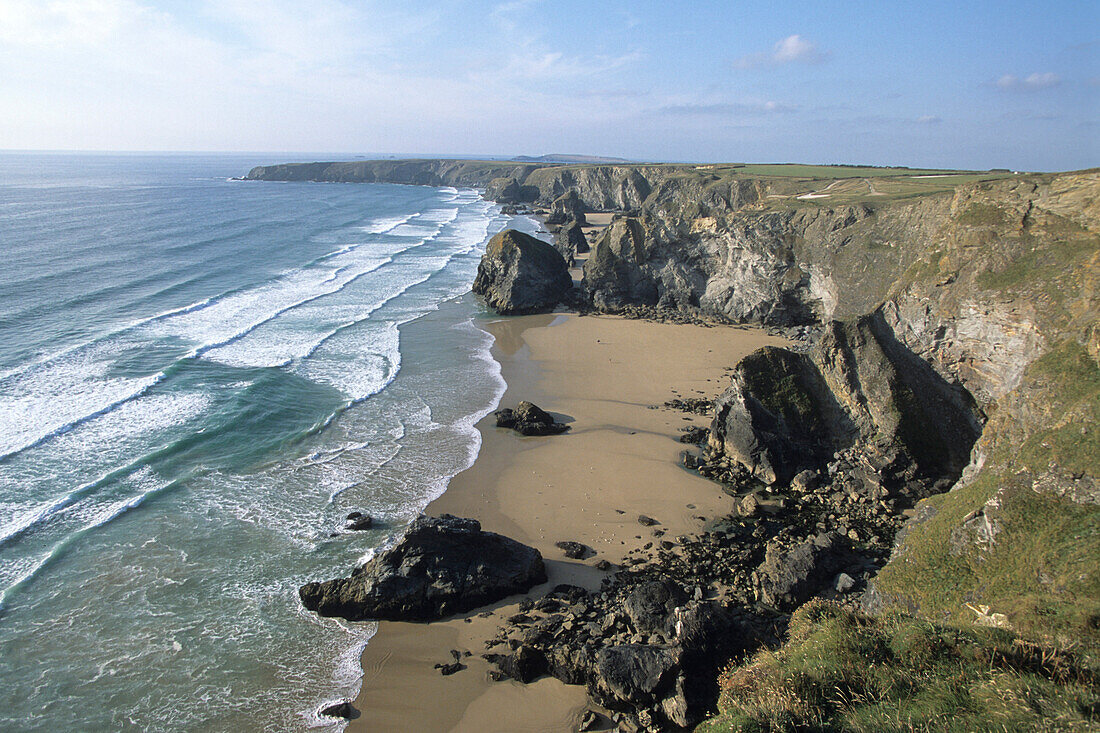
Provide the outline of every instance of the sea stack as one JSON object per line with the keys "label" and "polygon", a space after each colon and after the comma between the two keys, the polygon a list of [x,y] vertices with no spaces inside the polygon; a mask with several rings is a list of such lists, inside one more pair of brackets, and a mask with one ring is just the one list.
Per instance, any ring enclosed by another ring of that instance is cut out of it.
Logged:
{"label": "sea stack", "polygon": [[481,260],[473,286],[473,292],[484,297],[488,306],[502,315],[517,315],[549,311],[564,299],[572,288],[572,282],[566,261],[552,245],[515,230],[505,230],[491,239]]}

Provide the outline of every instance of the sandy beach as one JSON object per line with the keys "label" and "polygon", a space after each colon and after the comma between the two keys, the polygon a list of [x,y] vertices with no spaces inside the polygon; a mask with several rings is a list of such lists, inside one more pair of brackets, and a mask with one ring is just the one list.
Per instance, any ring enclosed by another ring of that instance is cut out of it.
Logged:
{"label": "sandy beach", "polygon": [[[707,424],[709,419],[658,406],[675,397],[714,397],[724,386],[723,372],[751,350],[782,341],[756,329],[664,324],[612,317],[557,314],[499,319],[489,326],[497,341],[493,350],[508,386],[501,407],[529,399],[572,426],[566,435],[527,438],[496,427],[491,414],[479,425],[484,441],[474,466],[454,478],[445,494],[428,506],[428,514],[450,513],[479,519],[483,527],[537,547],[547,561],[549,583],[531,590],[535,598],[561,582],[597,588],[605,574],[592,566],[601,558],[617,564],[631,551],[653,542],[655,529],[673,536],[700,529],[705,519],[730,510],[731,500],[714,484],[680,467],[678,458],[685,446],[678,441],[680,427]],[[521,597],[512,597],[493,608],[430,624],[383,622],[363,654],[364,682],[355,705],[363,714],[349,725],[349,731],[573,731],[586,705],[585,690],[547,677],[529,685],[489,680],[489,665],[479,657],[503,618],[515,612]],[[597,551],[595,558],[568,561],[554,543],[565,540],[581,541]],[[452,662],[451,650],[471,654],[462,660],[467,669],[444,677],[433,665]],[[645,527],[637,522],[640,513],[659,520],[659,527]]]}

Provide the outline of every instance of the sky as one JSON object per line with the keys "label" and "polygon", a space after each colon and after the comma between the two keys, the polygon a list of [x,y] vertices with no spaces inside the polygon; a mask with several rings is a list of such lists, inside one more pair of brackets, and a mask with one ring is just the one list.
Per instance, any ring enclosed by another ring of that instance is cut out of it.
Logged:
{"label": "sky", "polygon": [[1100,3],[1095,1],[846,2],[591,0],[383,0],[0,0],[0,149],[45,150],[338,152],[347,154],[524,155],[571,153],[675,161],[842,163],[983,169],[1064,170],[1100,166]]}

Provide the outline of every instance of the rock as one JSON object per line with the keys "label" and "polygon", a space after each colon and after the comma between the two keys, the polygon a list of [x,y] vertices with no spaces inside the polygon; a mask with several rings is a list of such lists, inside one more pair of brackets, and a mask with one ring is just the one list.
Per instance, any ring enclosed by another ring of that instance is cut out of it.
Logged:
{"label": "rock", "polygon": [[582,225],[587,225],[585,214],[586,208],[575,189],[570,189],[569,191],[555,199],[551,204],[549,212],[546,219],[546,223],[552,225],[559,225],[574,221]]}
{"label": "rock", "polygon": [[514,315],[549,311],[569,295],[572,285],[567,263],[553,246],[516,230],[506,230],[491,238],[481,259],[473,286],[474,293],[484,296],[487,305],[502,315]]}
{"label": "rock", "polygon": [[561,541],[554,544],[555,546],[562,550],[567,558],[574,559],[585,559],[594,555],[595,551],[591,548],[581,543],[573,541]]}
{"label": "rock", "polygon": [[526,684],[547,673],[548,666],[546,657],[542,652],[532,647],[520,645],[511,655],[484,655],[487,660],[497,665],[500,670],[505,676]]}
{"label": "rock", "polygon": [[584,733],[608,726],[609,722],[601,715],[591,710],[585,710],[581,717],[578,730]]}
{"label": "rock", "polygon": [[640,525],[647,526],[654,526],[660,524],[658,521],[646,515],[639,515],[637,520]]}
{"label": "rock", "polygon": [[576,221],[570,221],[560,228],[555,235],[555,247],[568,263],[573,267],[575,254],[584,253],[589,251],[588,242],[582,228],[582,224]]}
{"label": "rock", "polygon": [[795,491],[803,493],[810,491],[817,487],[819,477],[816,471],[807,469],[800,472],[791,479],[790,488]]}
{"label": "rock", "polygon": [[338,616],[351,620],[377,619],[423,621],[467,611],[527,590],[547,580],[542,558],[535,549],[494,533],[482,531],[476,520],[444,515],[437,518],[421,516],[412,523],[402,541],[353,572],[351,577],[303,585],[298,592],[306,608],[325,616]]}
{"label": "rock", "polygon": [[353,511],[347,515],[345,529],[351,531],[361,531],[369,529],[373,527],[373,521],[372,517],[357,511]]}
{"label": "rock", "polygon": [[559,434],[569,430],[568,424],[554,422],[553,417],[532,403],[521,401],[515,409],[506,408],[494,412],[497,427],[510,428],[526,436],[537,436]]}
{"label": "rock", "polygon": [[841,573],[836,576],[834,583],[835,590],[839,593],[847,593],[854,588],[856,582],[852,577],[845,573]]}
{"label": "rock", "polygon": [[691,427],[683,429],[684,434],[680,436],[679,440],[681,443],[698,444],[705,442],[709,435],[709,429],[701,427]]}
{"label": "rock", "polygon": [[675,680],[676,660],[674,653],[666,649],[634,644],[607,647],[601,650],[597,657],[595,682],[590,687],[590,692],[595,691],[598,700],[606,707],[622,710],[624,703],[637,707],[650,707],[660,700],[665,689],[672,686]]}
{"label": "rock", "polygon": [[678,587],[671,583],[658,581],[650,581],[641,583],[630,590],[623,600],[623,608],[632,625],[637,632],[645,634],[658,633],[667,638],[673,635],[675,623],[672,612],[684,599]]}
{"label": "rock", "polygon": [[452,675],[462,670],[466,669],[466,666],[457,661],[452,663],[440,664],[435,664],[434,668],[440,670],[441,675],[446,676]]}
{"label": "rock", "polygon": [[741,499],[737,505],[737,515],[744,517],[753,517],[758,513],[760,506],[759,502],[755,495],[749,494]]}
{"label": "rock", "polygon": [[810,354],[767,346],[744,358],[734,369],[730,386],[718,400],[708,443],[711,450],[723,454],[766,484],[785,484],[805,470],[824,471],[837,451],[855,449],[879,460],[883,482],[901,486],[919,478],[920,495],[941,491],[961,474],[980,431],[983,417],[968,392],[940,377],[931,367],[898,342],[879,313],[846,322],[831,322]]}
{"label": "rock", "polygon": [[789,548],[785,548],[776,541],[769,543],[765,552],[765,559],[756,569],[756,583],[760,598],[763,602],[784,610],[793,609],[810,598],[827,584],[844,560],[840,537],[833,531],[808,539]]}
{"label": "rock", "polygon": [[610,571],[614,567],[612,563],[605,559],[602,558],[593,564],[593,567],[601,571],[606,572]]}
{"label": "rock", "polygon": [[360,712],[348,701],[345,701],[322,708],[318,713],[323,716],[347,719],[349,720],[356,719],[360,716]]}

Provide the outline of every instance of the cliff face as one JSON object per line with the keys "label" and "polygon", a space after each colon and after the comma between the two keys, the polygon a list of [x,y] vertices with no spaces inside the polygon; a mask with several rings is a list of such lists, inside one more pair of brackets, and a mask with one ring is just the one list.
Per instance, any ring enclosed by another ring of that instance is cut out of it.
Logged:
{"label": "cliff face", "polygon": [[727,166],[550,165],[459,161],[377,161],[256,168],[248,176],[257,179],[397,182],[480,187],[494,200],[547,206],[566,194],[587,210],[616,211],[619,216],[596,237],[584,269],[583,294],[598,311],[644,306],[741,322],[825,326],[821,339],[805,355],[781,351],[754,355],[738,366],[729,390],[718,399],[709,450],[716,461],[783,494],[797,469],[816,471],[828,485],[862,487],[877,501],[897,501],[899,510],[922,498],[867,599],[870,607],[894,605],[932,617],[974,621],[974,604],[989,605],[1019,630],[1100,644],[1100,416],[1100,171],[1000,177],[948,177],[936,188],[922,175],[862,179],[820,179],[755,175]]}

